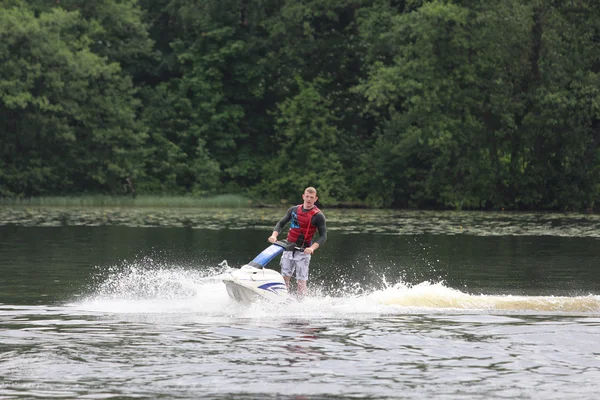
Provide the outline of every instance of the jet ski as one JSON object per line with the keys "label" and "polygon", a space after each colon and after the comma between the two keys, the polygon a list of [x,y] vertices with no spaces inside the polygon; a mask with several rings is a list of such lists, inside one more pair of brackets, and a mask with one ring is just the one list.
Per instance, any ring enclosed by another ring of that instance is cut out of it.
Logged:
{"label": "jet ski", "polygon": [[286,303],[294,300],[289,294],[283,276],[274,270],[264,268],[271,260],[280,254],[285,250],[292,250],[296,248],[295,244],[282,240],[271,245],[264,250],[250,262],[239,269],[236,269],[223,279],[228,293],[230,297],[239,302],[246,303],[250,303],[262,300],[266,300],[275,303]]}

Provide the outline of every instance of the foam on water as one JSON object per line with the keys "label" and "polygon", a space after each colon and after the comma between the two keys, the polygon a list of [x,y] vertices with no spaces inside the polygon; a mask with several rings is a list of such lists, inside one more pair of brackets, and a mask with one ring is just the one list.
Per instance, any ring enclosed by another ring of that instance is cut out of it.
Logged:
{"label": "foam on water", "polygon": [[447,287],[440,283],[424,282],[414,286],[410,286],[401,283],[389,288],[373,292],[369,296],[375,299],[379,303],[384,305],[410,307],[421,307],[439,309],[514,311],[584,312],[600,312],[600,296],[594,295],[568,297],[564,296],[523,296],[501,295],[476,295],[465,293],[455,289]]}
{"label": "foam on water", "polygon": [[347,290],[337,290],[335,296],[328,295],[324,289],[312,285],[312,294],[301,302],[288,305],[277,305],[262,303],[247,305],[240,304],[228,297],[222,279],[229,269],[225,261],[219,267],[201,269],[164,265],[159,265],[145,260],[141,262],[114,268],[103,272],[86,298],[69,305],[78,309],[104,313],[157,314],[189,313],[212,316],[253,317],[272,316],[311,316],[316,317],[353,315],[369,313],[412,313],[424,310],[442,312],[465,311],[482,312],[510,312],[514,311],[596,313],[600,312],[600,296],[593,295],[569,297],[561,296],[525,296],[470,294],[448,287],[442,283],[425,282],[415,285],[409,285],[402,282],[390,286],[382,280],[385,287],[356,295],[356,285],[346,283]]}

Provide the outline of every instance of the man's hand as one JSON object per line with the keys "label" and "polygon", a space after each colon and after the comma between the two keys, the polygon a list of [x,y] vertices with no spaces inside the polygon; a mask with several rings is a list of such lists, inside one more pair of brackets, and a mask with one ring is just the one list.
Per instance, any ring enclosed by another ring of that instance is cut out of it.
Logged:
{"label": "man's hand", "polygon": [[312,245],[306,248],[305,247],[304,253],[308,255],[312,255],[316,249],[317,249],[320,247],[318,243],[313,243]]}
{"label": "man's hand", "polygon": [[273,233],[268,239],[269,242],[271,243],[275,243],[277,240],[277,236],[274,231]]}

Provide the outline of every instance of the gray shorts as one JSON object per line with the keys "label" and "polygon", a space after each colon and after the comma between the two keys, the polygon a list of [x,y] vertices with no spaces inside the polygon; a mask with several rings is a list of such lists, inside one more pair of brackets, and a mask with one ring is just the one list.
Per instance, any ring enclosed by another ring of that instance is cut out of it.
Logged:
{"label": "gray shorts", "polygon": [[281,274],[284,276],[291,277],[295,271],[297,280],[302,280],[307,281],[309,273],[309,267],[311,256],[306,254],[302,251],[295,250],[297,251],[284,251],[280,261],[281,269]]}

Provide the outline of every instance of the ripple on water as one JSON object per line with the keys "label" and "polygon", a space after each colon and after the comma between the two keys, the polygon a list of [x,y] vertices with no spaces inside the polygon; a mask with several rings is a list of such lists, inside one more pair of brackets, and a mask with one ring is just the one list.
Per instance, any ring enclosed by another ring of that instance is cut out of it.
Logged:
{"label": "ripple on water", "polygon": [[[590,214],[540,213],[511,212],[379,210],[327,209],[328,229],[342,233],[372,233],[402,235],[427,234],[493,236],[525,236],[600,237],[600,215]],[[255,209],[250,212],[245,209],[156,209],[123,207],[119,208],[78,208],[5,206],[0,209],[0,225],[31,226],[105,226],[152,227],[192,227],[196,229],[255,229],[268,230],[272,228],[272,222],[279,219],[283,210],[279,209]]]}

